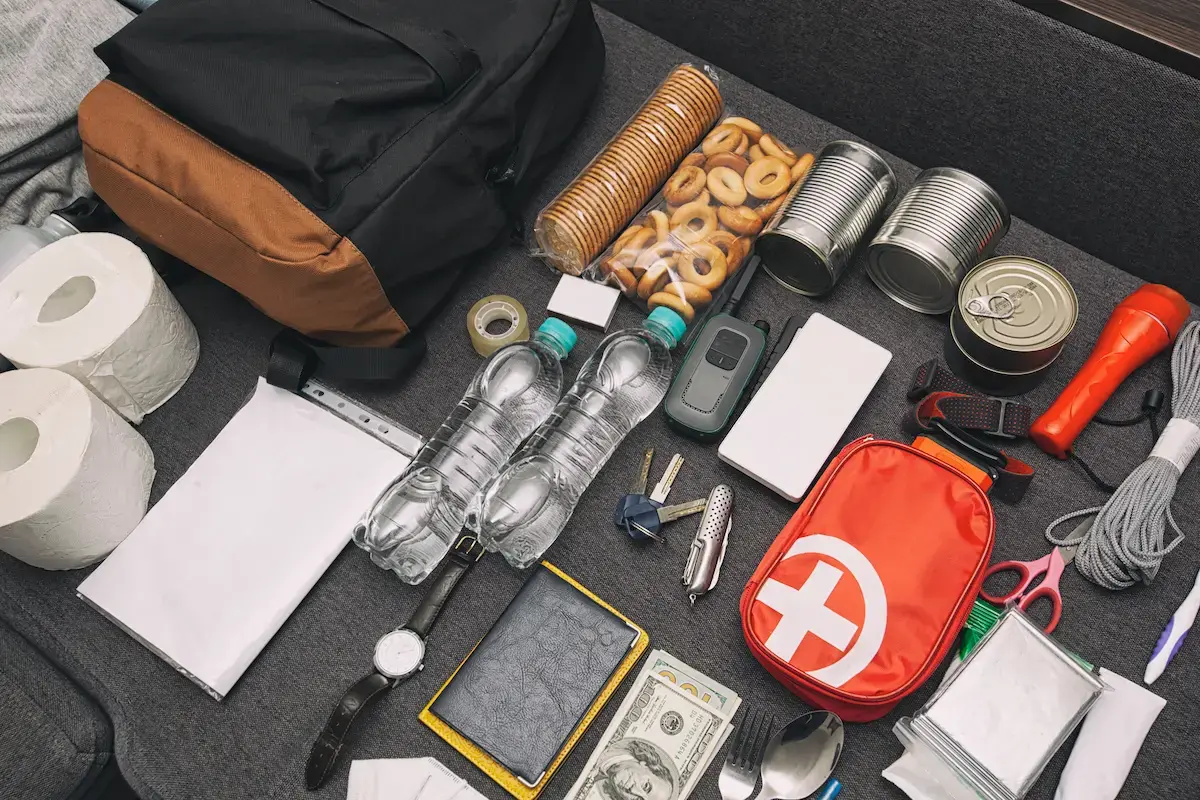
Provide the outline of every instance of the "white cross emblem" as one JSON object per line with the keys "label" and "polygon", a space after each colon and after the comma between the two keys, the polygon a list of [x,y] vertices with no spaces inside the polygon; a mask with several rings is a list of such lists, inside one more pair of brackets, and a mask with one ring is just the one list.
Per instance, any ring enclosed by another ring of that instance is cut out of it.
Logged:
{"label": "white cross emblem", "polygon": [[[780,614],[781,618],[764,643],[768,651],[789,664],[806,636],[811,633],[844,653],[834,664],[815,669],[797,665],[811,677],[834,687],[840,687],[864,670],[879,651],[887,626],[887,597],[880,577],[869,560],[848,541],[822,534],[813,534],[796,539],[781,562],[805,554],[823,555],[840,562],[857,582],[863,596],[865,616],[861,628],[825,605],[846,572],[822,560],[818,560],[812,572],[798,590],[774,579],[766,579],[754,599]],[[850,648],[857,632],[859,637]]]}
{"label": "white cross emblem", "polygon": [[843,575],[843,571],[821,560],[802,587],[796,589],[769,578],[760,591],[757,599],[783,616],[766,643],[767,648],[790,661],[806,635],[811,633],[841,651],[846,651],[859,626],[828,608],[826,603]]}

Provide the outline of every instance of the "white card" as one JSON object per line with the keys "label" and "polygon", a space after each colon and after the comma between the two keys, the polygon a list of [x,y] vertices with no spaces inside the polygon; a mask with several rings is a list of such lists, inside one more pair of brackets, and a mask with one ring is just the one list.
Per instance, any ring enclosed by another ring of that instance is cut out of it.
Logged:
{"label": "white card", "polygon": [[119,547],[78,587],[80,596],[215,697],[223,698],[348,542],[354,525],[383,489],[411,460],[318,405],[260,380],[254,395]]}
{"label": "white card", "polygon": [[589,280],[569,275],[562,275],[550,300],[547,309],[548,313],[593,326],[606,332],[611,323],[621,294],[616,288]]}
{"label": "white card", "polygon": [[815,312],[801,329],[719,447],[718,457],[795,503],[801,499],[890,362],[891,353],[857,333]]}

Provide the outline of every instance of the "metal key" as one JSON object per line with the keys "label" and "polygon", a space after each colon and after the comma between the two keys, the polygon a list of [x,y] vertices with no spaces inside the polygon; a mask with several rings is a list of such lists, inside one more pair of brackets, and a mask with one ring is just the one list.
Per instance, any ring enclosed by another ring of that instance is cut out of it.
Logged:
{"label": "metal key", "polygon": [[627,533],[636,540],[646,536],[662,542],[660,535],[663,525],[688,516],[703,512],[708,504],[706,498],[669,506],[655,507],[651,504],[646,504],[632,508],[627,519]]}
{"label": "metal key", "polygon": [[649,473],[651,468],[655,452],[654,448],[649,448],[645,453],[641,468],[636,482],[629,493],[635,495],[645,495],[648,484]]}
{"label": "metal key", "polygon": [[615,526],[619,528],[625,527],[625,521],[630,508],[643,503],[649,502],[649,498],[645,494],[648,482],[649,473],[655,452],[653,448],[649,448],[645,453],[640,471],[635,484],[630,491],[619,499],[614,510],[613,521]]}
{"label": "metal key", "polygon": [[684,464],[684,458],[676,452],[673,456],[666,470],[648,498],[652,501],[661,504],[665,502],[675,479]]}

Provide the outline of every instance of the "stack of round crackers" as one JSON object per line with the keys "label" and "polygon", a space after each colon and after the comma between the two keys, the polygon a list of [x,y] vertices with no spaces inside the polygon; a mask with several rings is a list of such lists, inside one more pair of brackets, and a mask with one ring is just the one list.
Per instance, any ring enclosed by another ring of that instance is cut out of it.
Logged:
{"label": "stack of round crackers", "polygon": [[696,146],[720,116],[723,101],[714,80],[698,68],[687,64],[676,67],[628,123],[591,162],[539,215],[534,231],[544,258],[562,272],[578,276],[605,248],[651,198],[684,157]]}

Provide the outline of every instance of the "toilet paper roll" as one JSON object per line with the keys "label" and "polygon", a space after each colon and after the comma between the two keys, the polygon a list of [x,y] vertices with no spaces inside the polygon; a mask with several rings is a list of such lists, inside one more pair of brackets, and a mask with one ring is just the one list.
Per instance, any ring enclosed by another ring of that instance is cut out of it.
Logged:
{"label": "toilet paper roll", "polygon": [[153,453],[143,437],[75,378],[57,370],[33,368],[0,373],[0,550],[38,568],[71,569],[86,566],[106,556],[135,528],[145,514],[154,472]]}
{"label": "toilet paper roll", "polygon": [[0,285],[0,353],[19,367],[49,367],[71,374],[90,387],[103,400],[135,424],[172,397],[190,376],[198,357],[199,344],[195,328],[140,249],[125,239],[108,233],[82,233],[53,242],[21,263]]}

